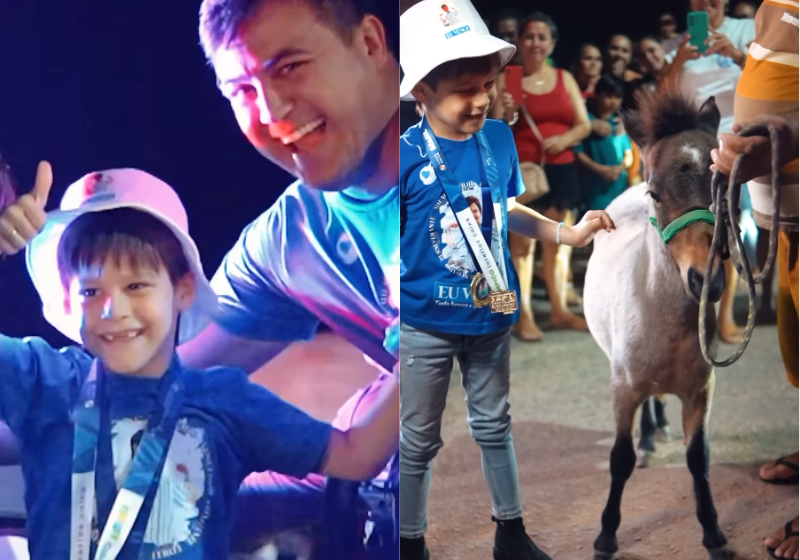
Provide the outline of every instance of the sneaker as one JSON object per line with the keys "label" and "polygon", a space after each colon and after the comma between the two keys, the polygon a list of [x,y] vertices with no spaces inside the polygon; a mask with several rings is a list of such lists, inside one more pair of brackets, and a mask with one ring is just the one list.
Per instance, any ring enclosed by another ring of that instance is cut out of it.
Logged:
{"label": "sneaker", "polygon": [[526,532],[521,518],[509,520],[499,520],[492,518],[497,524],[493,554],[494,560],[553,560],[548,555],[538,548]]}
{"label": "sneaker", "polygon": [[426,546],[424,537],[412,538],[406,538],[400,537],[400,560],[429,560],[430,557],[429,552]]}

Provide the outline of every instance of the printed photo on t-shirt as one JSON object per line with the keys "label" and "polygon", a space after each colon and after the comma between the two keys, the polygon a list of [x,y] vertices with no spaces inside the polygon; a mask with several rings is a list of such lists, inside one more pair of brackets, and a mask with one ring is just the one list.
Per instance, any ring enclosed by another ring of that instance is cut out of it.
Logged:
{"label": "printed photo on t-shirt", "polygon": [[[464,279],[471,280],[478,271],[467,241],[446,195],[442,192],[431,212],[428,223],[429,236],[438,259],[449,272]],[[454,284],[437,282],[434,287],[434,300],[437,305],[464,307],[474,307],[468,284],[454,278]],[[460,183],[463,195],[478,225],[482,224],[483,218],[484,206],[481,183],[469,181]]]}

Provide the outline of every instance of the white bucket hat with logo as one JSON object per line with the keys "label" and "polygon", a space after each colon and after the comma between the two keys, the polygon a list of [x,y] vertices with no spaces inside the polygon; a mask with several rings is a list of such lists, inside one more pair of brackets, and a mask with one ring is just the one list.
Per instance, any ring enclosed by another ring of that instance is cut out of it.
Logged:
{"label": "white bucket hat with logo", "polygon": [[70,309],[68,302],[69,295],[63,287],[58,269],[57,254],[59,243],[66,228],[77,218],[86,213],[122,208],[133,208],[149,213],[164,223],[178,239],[195,278],[197,295],[194,306],[180,315],[179,343],[185,342],[200,332],[217,313],[217,297],[204,274],[197,247],[188,232],[188,218],[180,198],[168,184],[145,172],[135,169],[115,169],[88,174],[68,187],[61,201],[60,209],[48,213],[45,227],[29,244],[26,255],[28,271],[43,303],[43,312],[47,321],[63,334],[77,343],[82,343],[80,329],[82,320],[81,313]]}
{"label": "white bucket hat with logo", "polygon": [[502,67],[510,61],[516,50],[515,46],[491,35],[482,18],[469,0],[423,0],[410,8],[400,16],[400,62],[404,75],[400,88],[400,99],[406,101],[414,101],[410,90],[435,68],[446,62],[459,59],[479,57],[499,53]]}

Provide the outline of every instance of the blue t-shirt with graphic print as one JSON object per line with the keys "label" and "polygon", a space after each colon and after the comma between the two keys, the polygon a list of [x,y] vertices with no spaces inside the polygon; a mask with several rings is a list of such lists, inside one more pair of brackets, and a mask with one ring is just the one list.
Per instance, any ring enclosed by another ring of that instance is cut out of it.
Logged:
{"label": "blue t-shirt with graphic print", "polygon": [[[122,560],[203,560],[228,558],[234,501],[241,483],[249,473],[270,470],[300,477],[321,470],[332,432],[332,426],[312,418],[260,386],[250,383],[245,372],[224,367],[204,371],[183,369],[184,399],[156,493],[151,493],[144,507],[151,505],[149,517],[138,519],[134,529],[143,531],[142,557],[134,554],[131,537],[118,558]],[[5,422],[21,442],[21,461],[26,490],[27,530],[31,560],[48,560],[70,556],[71,483],[74,428],[71,417],[81,387],[91,368],[92,358],[79,347],[56,350],[41,339],[14,339],[0,335],[0,421]],[[111,449],[117,486],[121,487],[146,426],[148,417],[158,399],[161,379],[109,374],[104,377],[110,424]],[[171,367],[183,367],[176,358]]]}
{"label": "blue t-shirt with graphic print", "polygon": [[[325,192],[295,183],[288,188],[273,206],[245,228],[238,241],[226,256],[211,282],[220,299],[220,310],[217,322],[228,331],[247,338],[289,342],[312,339],[321,321],[348,340],[385,369],[391,371],[396,361],[396,343],[386,331],[398,318],[397,299],[400,260],[398,236],[399,228],[399,202],[397,186],[376,197],[352,188],[339,192]],[[383,347],[387,337],[389,349]]]}
{"label": "blue t-shirt with graphic print", "polygon": [[[491,313],[488,306],[478,308],[471,299],[470,284],[478,269],[451,207],[428,157],[420,125],[409,128],[402,137],[400,146],[401,248],[402,259],[400,281],[401,320],[412,327],[455,334],[477,335],[488,334],[511,326],[517,319],[518,313],[510,315]],[[455,141],[436,137],[442,151],[460,184],[464,196],[480,223],[484,237],[490,246],[492,222],[494,215],[490,191],[477,140],[474,136],[464,141]],[[508,198],[516,197],[524,192],[512,131],[504,122],[487,120],[483,130],[495,160],[501,184]],[[518,277],[506,250],[509,289],[515,290],[519,299]]]}

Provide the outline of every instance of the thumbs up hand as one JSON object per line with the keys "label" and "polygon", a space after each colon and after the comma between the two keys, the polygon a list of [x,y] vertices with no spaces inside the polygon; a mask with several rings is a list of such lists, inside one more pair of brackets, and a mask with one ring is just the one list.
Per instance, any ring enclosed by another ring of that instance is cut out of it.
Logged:
{"label": "thumbs up hand", "polygon": [[13,255],[23,249],[35,237],[45,224],[46,220],[45,208],[53,181],[52,168],[48,162],[43,161],[39,163],[34,188],[28,193],[19,197],[15,203],[5,209],[0,216],[0,255]]}

